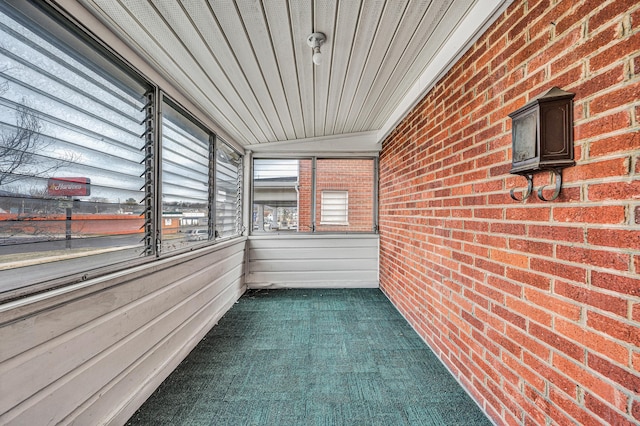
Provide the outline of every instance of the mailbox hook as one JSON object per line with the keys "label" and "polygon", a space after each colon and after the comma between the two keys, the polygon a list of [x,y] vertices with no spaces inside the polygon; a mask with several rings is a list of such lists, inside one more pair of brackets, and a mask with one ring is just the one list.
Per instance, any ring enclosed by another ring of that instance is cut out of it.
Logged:
{"label": "mailbox hook", "polygon": [[512,199],[516,201],[521,202],[527,199],[531,194],[533,190],[533,175],[531,174],[527,174],[523,176],[527,179],[527,188],[525,193],[523,194],[522,199],[518,199],[515,194],[515,188],[510,189],[510,195]]}
{"label": "mailbox hook", "polygon": [[540,187],[537,194],[539,199],[546,202],[555,200],[559,195],[561,190],[562,182],[562,176],[561,169],[554,169],[549,170],[555,175],[555,189],[553,195],[548,199],[543,196],[543,191],[545,187]]}

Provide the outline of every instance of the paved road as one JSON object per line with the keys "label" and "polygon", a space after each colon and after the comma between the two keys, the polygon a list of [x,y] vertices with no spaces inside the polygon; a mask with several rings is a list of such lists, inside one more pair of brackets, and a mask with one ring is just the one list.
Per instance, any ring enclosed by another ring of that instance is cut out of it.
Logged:
{"label": "paved road", "polygon": [[[65,239],[53,241],[36,241],[30,242],[24,239],[9,239],[5,238],[0,246],[0,255],[38,252],[60,250],[67,248]],[[83,238],[71,238],[71,248],[99,248],[129,246],[139,244],[142,238],[142,234],[136,234],[132,235],[121,235]]]}
{"label": "paved road", "polygon": [[0,293],[6,291],[22,288],[36,283],[48,281],[52,279],[68,277],[75,277],[79,280],[91,278],[99,273],[99,268],[128,260],[139,258],[140,254],[138,249],[126,249],[103,253],[98,256],[84,256],[76,258],[67,259],[62,262],[55,262],[47,263],[45,268],[40,264],[31,265],[12,269],[0,270]]}
{"label": "paved road", "polygon": [[[122,262],[140,260],[143,247],[141,242],[142,234],[97,237],[75,238],[71,240],[71,251],[66,250],[66,240],[26,242],[25,238],[18,239],[14,238],[11,245],[6,243],[11,240],[0,237],[0,256],[5,256],[3,264],[4,268],[0,267],[0,293],[28,286],[35,283],[44,282],[54,279],[68,278],[81,280],[91,278],[102,272],[111,265]],[[191,244],[199,244],[199,242],[190,242],[185,239],[185,234],[180,234],[172,237],[164,242],[163,247],[169,251],[185,247]],[[35,257],[27,255],[36,252],[41,254]]]}

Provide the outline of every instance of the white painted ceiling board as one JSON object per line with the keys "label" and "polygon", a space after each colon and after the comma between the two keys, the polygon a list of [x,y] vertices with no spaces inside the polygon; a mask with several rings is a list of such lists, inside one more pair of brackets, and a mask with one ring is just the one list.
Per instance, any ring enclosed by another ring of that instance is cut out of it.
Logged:
{"label": "white painted ceiling board", "polygon": [[[451,66],[441,51],[447,40],[470,30],[460,26],[461,20],[473,9],[476,15],[471,31],[483,28],[500,14],[511,0],[143,0],[63,0],[67,3],[76,1],[99,19],[196,106],[238,143],[250,149],[258,144],[277,150],[285,140],[304,145],[305,149],[317,145],[319,151],[334,147],[341,138],[347,145],[351,133],[385,134],[383,127],[405,113],[407,106],[416,103],[411,97],[422,93],[420,80],[436,56],[441,67]],[[322,64],[314,66],[307,38],[313,31],[324,32],[328,39],[322,47]],[[446,57],[456,58],[460,51],[444,52]]]}
{"label": "white painted ceiling board", "polygon": [[286,106],[287,102],[282,82],[278,77],[279,69],[275,56],[268,24],[260,2],[256,0],[244,0],[236,3],[255,56],[254,60],[258,63],[268,91],[268,98],[260,99],[260,102],[273,118],[271,120],[271,125],[278,141],[295,138],[295,134],[291,118],[286,109],[276,107],[281,104]]}
{"label": "white painted ceiling board", "polygon": [[[449,22],[445,20],[445,16],[451,16],[452,0],[433,2],[433,8],[429,8],[423,19],[419,24],[415,33],[406,46],[406,48],[388,80],[384,83],[384,88],[378,91],[379,99],[385,100],[379,104],[375,103],[380,107],[367,120],[365,126],[379,128],[384,122],[383,118],[388,115],[405,95],[428,64],[430,58],[427,54],[436,50],[440,46],[438,38],[433,36],[444,32],[453,31],[453,26],[449,26]],[[454,14],[454,19],[457,23],[457,18]],[[470,3],[470,0],[461,0]]]}
{"label": "white painted ceiling board", "polygon": [[[435,7],[433,0],[417,1],[410,1],[400,22],[394,37],[390,42],[385,58],[383,58],[381,66],[377,75],[372,83],[368,88],[367,96],[363,102],[363,106],[358,113],[358,117],[354,125],[356,129],[367,129],[366,122],[372,112],[385,107],[385,101],[380,99],[381,91],[390,80],[392,74],[398,65],[402,57],[405,53],[411,41],[415,36],[416,32],[422,31],[421,23],[427,20],[426,15],[431,13]],[[405,28],[414,29],[406,32]]]}
{"label": "white painted ceiling board", "polygon": [[373,40],[377,30],[385,3],[385,0],[367,0],[361,12],[358,23],[354,40],[354,48],[350,55],[347,75],[343,92],[341,96],[337,119],[335,120],[334,133],[349,133],[352,131],[347,120],[349,112],[353,106],[353,100],[356,89],[359,83],[367,61],[372,45]]}
{"label": "white painted ceiling board", "polygon": [[[193,64],[188,63],[193,78],[199,77],[198,86],[204,87],[214,84],[214,79],[217,83],[216,87],[220,90],[221,97],[230,101],[231,105],[246,122],[250,122],[246,117],[250,116],[256,123],[255,127],[268,131],[270,121],[261,111],[253,96],[247,96],[250,92],[240,93],[232,83],[228,76],[221,67],[217,59],[217,53],[213,51],[213,47],[218,45],[209,43],[204,38],[200,29],[177,1],[162,1],[155,4],[157,9],[165,19],[168,25],[173,31],[180,43],[192,53]],[[199,8],[195,16],[205,16],[206,10]],[[279,137],[272,132],[265,134],[265,138]],[[236,85],[241,85],[244,79],[239,78],[235,79]],[[215,28],[211,23],[209,19],[209,28]],[[249,87],[245,80],[245,87]],[[255,110],[256,114],[252,114]]]}
{"label": "white painted ceiling board", "polygon": [[315,94],[314,121],[315,136],[321,136],[324,132],[328,99],[328,91],[331,77],[333,49],[332,47],[335,22],[335,16],[337,8],[336,2],[331,0],[316,0],[316,5],[314,17],[314,27],[325,33],[327,39],[321,47],[322,59],[319,65],[314,67],[314,82]]}
{"label": "white painted ceiling board", "polygon": [[281,29],[290,27],[289,10],[287,3],[283,0],[270,2],[270,7],[265,8],[265,14],[269,28],[273,47],[279,72],[274,78],[278,78],[284,89],[286,100],[287,109],[281,108],[283,114],[287,112],[294,128],[294,136],[290,139],[305,138],[305,133],[304,124],[297,71],[297,67],[290,65],[296,63],[296,58],[294,54],[292,35],[290,31],[284,31]]}
{"label": "white painted ceiling board", "polygon": [[398,1],[386,2],[380,24],[374,38],[366,66],[365,66],[354,96],[353,103],[356,107],[350,110],[347,119],[350,131],[361,131],[357,124],[357,119],[363,109],[367,96],[372,85],[384,63],[392,41],[400,27],[399,26],[400,21],[406,11],[408,1]]}
{"label": "white painted ceiling board", "polygon": [[[209,4],[225,36],[227,44],[213,47],[215,55],[217,50],[227,49],[232,52],[239,66],[243,71],[242,78],[246,78],[252,90],[252,96],[261,106],[263,114],[268,116],[271,107],[263,105],[271,102],[271,97],[259,63],[256,58],[250,39],[238,10],[232,2],[222,1],[211,1]],[[276,121],[260,129],[253,123],[247,120],[247,125],[252,129],[259,142],[264,142],[269,139],[268,134],[274,135],[273,126],[281,124]],[[238,80],[239,76],[229,76]]]}
{"label": "white painted ceiling board", "polygon": [[200,0],[185,0],[181,3],[205,44],[198,52],[198,57],[203,57],[202,61],[205,65],[205,69],[212,73],[212,79],[222,81],[226,79],[229,83],[237,98],[244,102],[247,109],[254,112],[256,121],[264,127],[268,127],[270,121],[276,118],[268,115],[274,108],[265,109],[260,103],[243,71],[235,57],[232,50],[228,48],[228,42],[215,16],[207,5],[203,6]]}
{"label": "white painted ceiling board", "polygon": [[332,40],[332,58],[331,79],[329,85],[327,101],[327,107],[324,134],[333,134],[334,126],[337,116],[350,58],[354,44],[353,42],[360,12],[360,4],[344,1],[339,3],[336,19],[335,30]]}
{"label": "white painted ceiling board", "polygon": [[290,25],[290,29],[292,38],[294,45],[294,55],[296,58],[295,66],[298,79],[299,88],[305,132],[305,137],[315,137],[316,134],[315,129],[314,108],[315,104],[314,93],[314,66],[312,62],[312,55],[311,50],[306,42],[308,35],[314,32],[311,2],[307,1],[289,1]]}

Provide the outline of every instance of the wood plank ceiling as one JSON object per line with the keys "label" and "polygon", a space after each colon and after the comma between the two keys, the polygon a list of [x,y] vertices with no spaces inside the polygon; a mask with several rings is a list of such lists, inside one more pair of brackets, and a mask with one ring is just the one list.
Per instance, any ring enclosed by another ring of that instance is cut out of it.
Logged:
{"label": "wood plank ceiling", "polygon": [[[240,144],[247,148],[276,142],[342,138],[350,134],[371,134],[379,138],[410,105],[427,83],[421,82],[429,65],[460,53],[446,51],[462,30],[467,36],[455,46],[462,50],[482,25],[493,19],[504,5],[502,0],[131,0],[79,0],[82,4],[155,68]],[[312,50],[307,44],[306,39],[314,30],[326,34],[327,40],[322,46],[322,62],[316,66],[312,63]],[[434,65],[441,71],[447,63]],[[470,22],[478,28],[468,28]]]}

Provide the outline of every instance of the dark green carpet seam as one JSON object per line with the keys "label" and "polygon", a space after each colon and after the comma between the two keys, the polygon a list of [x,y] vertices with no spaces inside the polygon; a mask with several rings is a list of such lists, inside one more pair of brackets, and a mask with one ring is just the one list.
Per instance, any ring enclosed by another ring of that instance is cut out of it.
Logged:
{"label": "dark green carpet seam", "polygon": [[251,291],[244,295],[130,419],[127,425],[465,425],[492,425],[482,412],[382,293],[379,289],[316,289],[312,290],[291,290]]}

